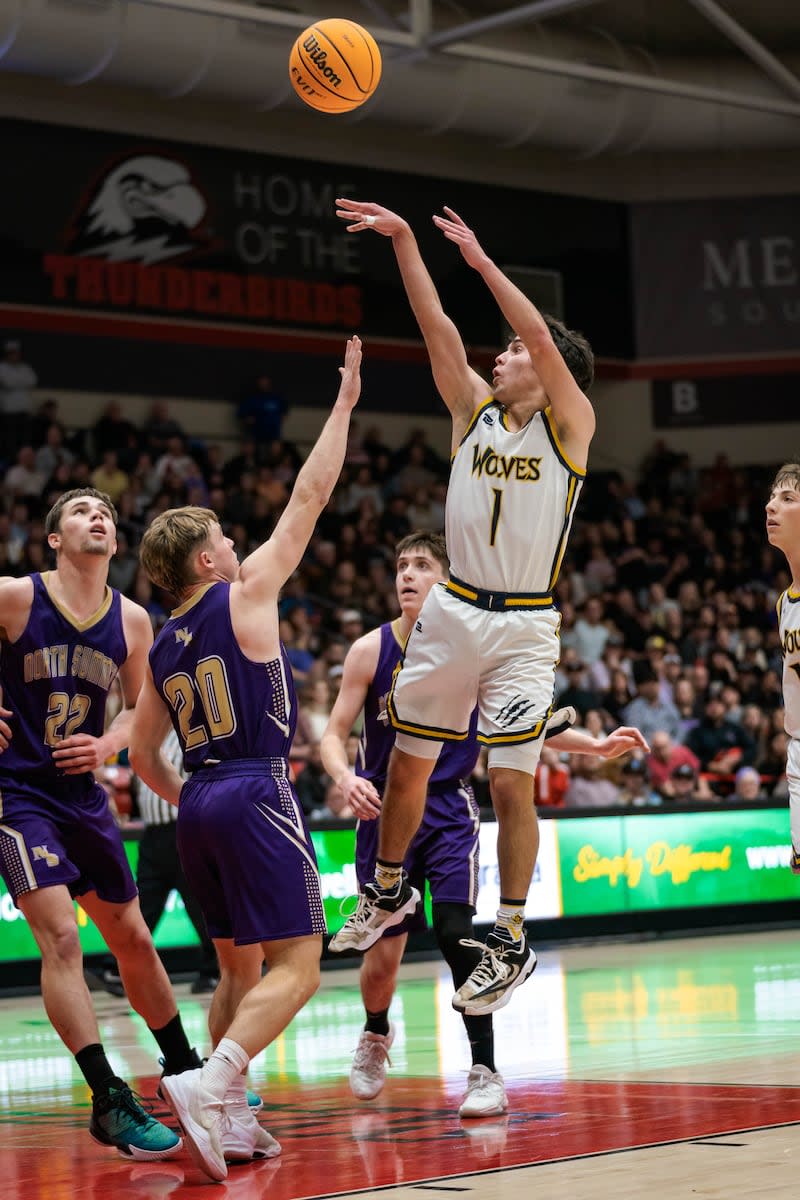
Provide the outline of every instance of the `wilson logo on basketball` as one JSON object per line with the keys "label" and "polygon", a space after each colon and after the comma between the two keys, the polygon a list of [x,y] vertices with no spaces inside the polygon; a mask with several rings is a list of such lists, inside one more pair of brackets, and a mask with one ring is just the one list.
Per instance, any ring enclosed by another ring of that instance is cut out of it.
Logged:
{"label": "wilson logo on basketball", "polygon": [[339,88],[343,80],[327,63],[327,53],[320,45],[313,33],[310,33],[301,44],[306,52],[308,59],[314,64],[319,75],[334,87]]}

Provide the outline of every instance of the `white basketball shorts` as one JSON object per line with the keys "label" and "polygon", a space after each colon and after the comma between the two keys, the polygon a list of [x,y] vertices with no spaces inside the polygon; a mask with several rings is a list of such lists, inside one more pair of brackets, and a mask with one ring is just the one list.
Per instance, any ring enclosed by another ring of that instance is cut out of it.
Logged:
{"label": "white basketball shorts", "polygon": [[466,739],[472,710],[478,703],[478,741],[489,747],[489,767],[507,766],[533,774],[538,762],[546,721],[552,709],[555,671],[559,656],[559,615],[555,609],[488,611],[468,604],[439,584],[430,591],[411,633],[389,699],[389,711],[398,747],[419,757],[437,758],[443,742]]}

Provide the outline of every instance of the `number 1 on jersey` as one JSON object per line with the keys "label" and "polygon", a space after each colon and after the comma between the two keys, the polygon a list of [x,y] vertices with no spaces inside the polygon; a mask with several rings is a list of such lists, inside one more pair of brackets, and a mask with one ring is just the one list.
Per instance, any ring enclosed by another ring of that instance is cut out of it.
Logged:
{"label": "number 1 on jersey", "polygon": [[498,488],[492,488],[494,498],[492,511],[490,533],[490,546],[494,546],[498,524],[500,518],[503,495],[503,490]]}

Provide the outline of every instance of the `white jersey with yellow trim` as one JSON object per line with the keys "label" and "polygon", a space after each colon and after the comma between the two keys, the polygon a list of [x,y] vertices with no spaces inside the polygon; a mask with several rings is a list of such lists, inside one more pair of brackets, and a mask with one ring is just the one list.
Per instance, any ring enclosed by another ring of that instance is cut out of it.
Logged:
{"label": "white jersey with yellow trim", "polygon": [[446,507],[446,538],[452,573],[457,579],[492,592],[548,595],[556,583],[585,472],[569,462],[559,443],[550,409],[536,412],[523,428],[515,432],[508,429],[502,405],[491,397],[474,412],[469,426],[453,458]]}
{"label": "white jersey with yellow trim", "polygon": [[777,608],[779,623],[779,632],[783,656],[783,678],[784,724],[785,731],[794,739],[800,738],[800,590],[790,588],[779,597]]}

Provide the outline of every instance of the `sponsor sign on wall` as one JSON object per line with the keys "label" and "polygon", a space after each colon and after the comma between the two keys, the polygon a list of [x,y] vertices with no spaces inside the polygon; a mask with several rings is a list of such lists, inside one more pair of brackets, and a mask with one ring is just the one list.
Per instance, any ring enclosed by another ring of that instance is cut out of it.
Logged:
{"label": "sponsor sign on wall", "polygon": [[[669,908],[747,904],[798,899],[800,884],[789,869],[790,852],[788,814],[784,808],[758,810],[644,814],[541,821],[541,849],[526,911],[532,920]],[[323,899],[329,932],[335,932],[355,905],[354,829],[311,831],[320,871]],[[39,957],[31,932],[0,881],[0,962]],[[485,823],[480,830],[480,887],[476,919],[480,924],[493,922],[499,900],[495,823]],[[156,932],[156,946],[194,945],[196,938],[177,894],[173,893]],[[104,945],[93,925],[79,909],[80,940],[86,953],[103,951]],[[134,873],[139,842],[127,841],[126,850]]]}
{"label": "sponsor sign on wall", "polygon": [[558,822],[558,850],[564,916],[717,905],[731,905],[797,899],[800,889],[789,869],[790,852],[788,815],[784,809],[635,815]]}

